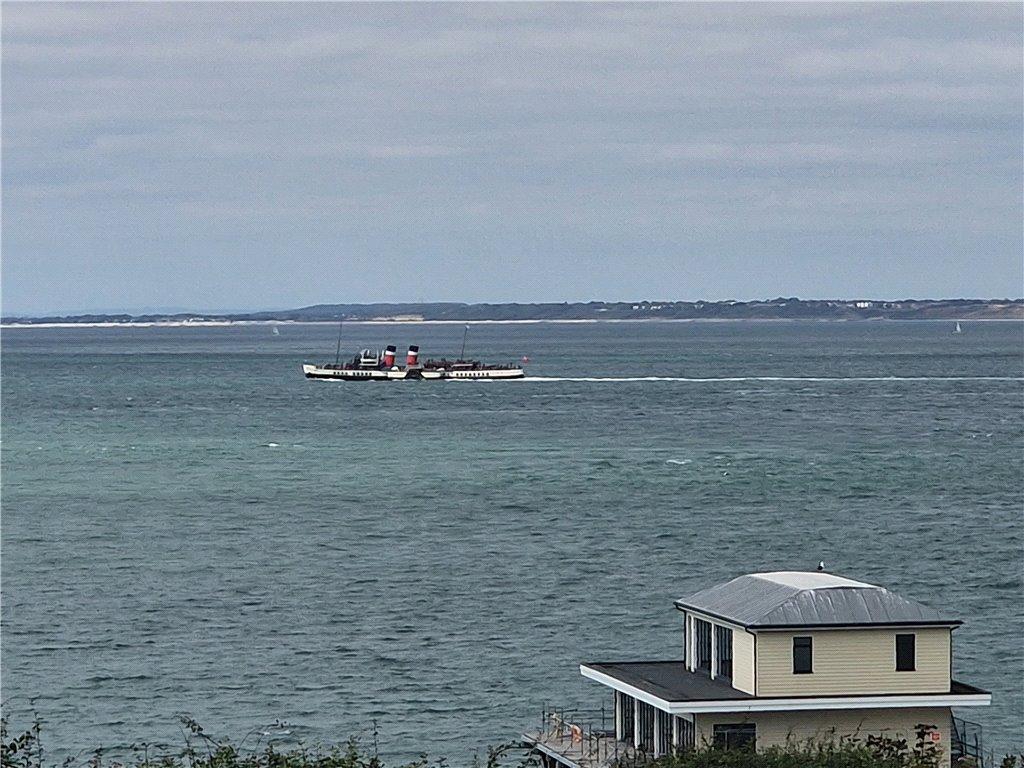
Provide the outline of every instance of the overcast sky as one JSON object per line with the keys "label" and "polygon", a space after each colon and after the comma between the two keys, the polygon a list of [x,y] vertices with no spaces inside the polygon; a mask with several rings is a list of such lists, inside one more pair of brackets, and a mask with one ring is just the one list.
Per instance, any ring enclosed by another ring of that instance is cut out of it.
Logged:
{"label": "overcast sky", "polygon": [[156,307],[227,309],[288,307],[323,302],[405,300],[743,299],[774,296],[879,297],[1022,296],[1022,6],[1018,4],[716,4],[62,4],[3,3],[3,296],[5,313]]}

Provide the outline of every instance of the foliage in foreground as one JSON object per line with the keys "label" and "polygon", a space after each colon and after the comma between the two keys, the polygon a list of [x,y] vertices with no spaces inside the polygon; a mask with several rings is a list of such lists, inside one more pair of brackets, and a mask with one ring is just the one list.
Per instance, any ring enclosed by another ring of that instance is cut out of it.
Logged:
{"label": "foliage in foreground", "polygon": [[[916,742],[912,746],[904,739],[895,739],[879,735],[853,736],[789,742],[785,745],[765,748],[756,752],[741,749],[725,750],[706,745],[700,749],[664,757],[647,764],[647,768],[941,768],[949,763],[944,761],[945,754],[931,738],[935,726],[921,725],[917,727]],[[1024,768],[1024,755],[1006,755],[998,768]],[[974,758],[964,758],[954,763],[954,768],[979,768]]]}
{"label": "foliage in foreground", "polygon": [[[303,745],[283,747],[273,741],[272,730],[253,731],[237,745],[208,735],[198,723],[187,717],[181,719],[183,744],[180,750],[156,754],[145,744],[136,748],[135,758],[123,761],[106,759],[101,750],[64,761],[59,768],[386,768],[378,753],[375,733],[373,746],[368,749],[352,738],[342,746]],[[618,768],[631,768],[642,764],[648,768],[940,768],[941,750],[927,738],[930,729],[920,729],[916,744],[910,746],[906,741],[877,736],[791,743],[754,752],[740,749],[726,750],[705,745],[698,749],[657,759],[620,761]],[[40,725],[37,721],[30,729],[13,736],[9,734],[6,719],[0,717],[0,768],[57,768],[45,761]],[[470,764],[472,768],[500,768],[540,766],[536,757],[520,744],[509,744],[488,749],[484,758],[474,757]],[[393,768],[452,768],[445,759],[431,760],[424,756],[419,759]],[[1006,755],[999,768],[1024,768],[1023,755]],[[970,759],[957,763],[956,768],[978,768]]]}
{"label": "foliage in foreground", "polygon": [[[133,745],[134,758],[123,760],[106,758],[102,749],[64,760],[59,768],[387,768],[378,753],[376,731],[373,737],[373,747],[364,747],[354,738],[339,746],[281,744],[276,735],[287,732],[281,723],[251,732],[238,744],[211,736],[193,718],[181,717],[182,748],[171,751],[159,751],[146,744]],[[9,734],[6,718],[0,717],[0,768],[58,768],[45,760],[40,724],[36,721],[30,729],[15,736]],[[472,768],[499,768],[534,765],[526,750],[515,743],[487,749],[485,758],[475,756],[471,762]],[[431,760],[425,755],[416,760],[392,768],[452,768],[445,759]]]}

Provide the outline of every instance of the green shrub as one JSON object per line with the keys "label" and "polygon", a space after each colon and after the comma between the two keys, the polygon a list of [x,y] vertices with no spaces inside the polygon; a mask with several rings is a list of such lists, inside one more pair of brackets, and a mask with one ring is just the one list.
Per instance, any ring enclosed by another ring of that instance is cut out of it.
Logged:
{"label": "green shrub", "polygon": [[[652,760],[636,757],[620,760],[617,768],[643,765],[649,768],[940,768],[942,752],[930,738],[934,726],[920,725],[913,747],[904,740],[871,735],[800,741],[792,740],[786,744],[757,751],[720,749],[706,743],[697,749]],[[122,761],[106,759],[101,749],[85,757],[66,760],[59,768],[386,768],[378,754],[376,729],[370,748],[351,738],[343,746],[301,745],[284,748],[272,741],[262,742],[266,734],[254,731],[237,745],[207,734],[201,725],[189,718],[181,718],[182,748],[172,753],[152,754],[145,744],[137,748],[133,759]],[[39,722],[14,737],[9,734],[7,721],[0,716],[0,768],[56,768],[46,763]],[[485,757],[471,760],[471,768],[500,768],[514,766],[538,766],[539,762],[529,749],[518,743],[487,748]],[[425,756],[395,768],[452,768],[445,759],[432,760]],[[1006,755],[999,768],[1024,768],[1024,756]],[[956,768],[970,768],[966,760]],[[245,747],[251,737],[255,737],[251,746]]]}
{"label": "green shrub", "polygon": [[[349,739],[343,746],[301,745],[282,748],[271,740],[263,743],[264,734],[254,730],[238,744],[209,735],[200,724],[187,716],[181,719],[182,748],[171,753],[153,753],[145,743],[137,747],[133,758],[125,761],[107,759],[101,749],[81,758],[65,760],[59,768],[386,768],[378,753],[376,727],[372,746],[366,748],[355,739]],[[6,718],[0,717],[0,768],[57,768],[45,763],[40,725],[38,721],[28,730],[13,737],[9,734]],[[472,759],[473,768],[500,768],[504,766],[529,764],[530,758],[527,750],[517,743],[487,748],[485,757]],[[424,754],[419,759],[394,768],[451,768],[445,759],[431,760]],[[251,738],[253,742],[249,748],[245,746]]]}

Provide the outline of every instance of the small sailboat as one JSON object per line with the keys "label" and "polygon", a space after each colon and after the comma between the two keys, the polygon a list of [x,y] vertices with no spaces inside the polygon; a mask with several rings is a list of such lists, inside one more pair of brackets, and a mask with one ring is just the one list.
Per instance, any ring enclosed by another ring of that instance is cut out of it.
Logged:
{"label": "small sailboat", "polygon": [[955,327],[954,333],[959,334],[963,332],[962,329],[961,324],[957,320]]}
{"label": "small sailboat", "polygon": [[273,327],[272,328],[272,334],[276,336],[280,334],[279,329],[275,326]]}

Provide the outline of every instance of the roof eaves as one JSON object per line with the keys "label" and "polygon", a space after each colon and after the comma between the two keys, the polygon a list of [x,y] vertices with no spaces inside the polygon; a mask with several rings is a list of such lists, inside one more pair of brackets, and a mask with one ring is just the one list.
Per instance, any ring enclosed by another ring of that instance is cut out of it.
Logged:
{"label": "roof eaves", "polygon": [[957,627],[963,625],[963,620],[927,620],[893,621],[855,622],[826,623],[774,624],[751,624],[745,625],[746,629],[757,631],[788,630],[826,628],[834,629],[841,628],[860,628],[909,627]]}
{"label": "roof eaves", "polygon": [[689,604],[682,600],[676,600],[674,604],[677,610],[698,613],[736,625],[746,628],[753,626],[734,617],[718,614],[696,605]]}
{"label": "roof eaves", "polygon": [[694,612],[739,626],[749,630],[759,631],[808,629],[817,628],[832,628],[901,627],[947,627],[954,628],[962,625],[964,621],[957,619],[950,619],[895,621],[858,622],[814,623],[761,624],[756,621],[750,622],[745,622],[733,617],[727,616],[710,611],[702,607],[690,604],[682,600],[675,600],[674,604],[677,610]]}

